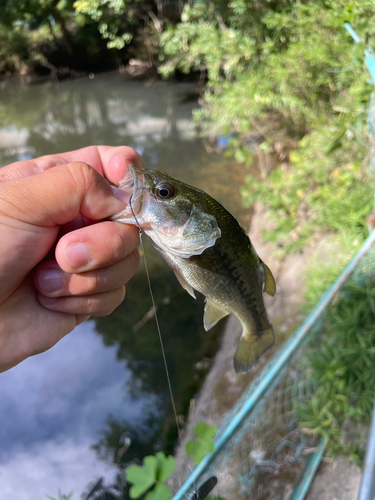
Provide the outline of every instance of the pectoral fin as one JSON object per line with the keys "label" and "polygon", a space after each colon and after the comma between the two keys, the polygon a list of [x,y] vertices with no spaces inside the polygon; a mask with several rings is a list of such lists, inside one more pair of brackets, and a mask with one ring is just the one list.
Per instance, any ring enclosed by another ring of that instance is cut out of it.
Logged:
{"label": "pectoral fin", "polygon": [[206,299],[203,322],[205,330],[207,331],[211,328],[221,319],[230,313],[221,308],[208,299]]}
{"label": "pectoral fin", "polygon": [[267,265],[263,262],[262,263],[265,275],[265,284],[264,288],[265,292],[272,296],[274,296],[276,292],[276,283],[273,276],[271,271]]}
{"label": "pectoral fin", "polygon": [[247,372],[255,365],[262,354],[274,344],[274,335],[272,325],[269,329],[259,334],[252,334],[248,333],[242,334],[234,359],[234,368],[237,374]]}
{"label": "pectoral fin", "polygon": [[191,286],[179,272],[175,269],[173,269],[173,271],[179,282],[182,287],[195,299],[197,299],[196,298],[194,290]]}

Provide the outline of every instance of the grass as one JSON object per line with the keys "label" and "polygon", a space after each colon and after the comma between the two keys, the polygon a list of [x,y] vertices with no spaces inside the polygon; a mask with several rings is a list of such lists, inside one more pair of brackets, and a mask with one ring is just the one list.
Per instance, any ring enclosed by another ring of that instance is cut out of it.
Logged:
{"label": "grass", "polygon": [[[348,456],[359,464],[363,461],[364,450],[354,437],[348,440],[344,425],[348,420],[352,421],[351,428],[369,422],[375,397],[375,280],[375,255],[371,254],[360,280],[353,278],[343,289],[340,294],[326,312],[318,337],[306,351],[304,362],[306,363],[310,381],[314,380],[316,389],[311,399],[297,406],[296,410],[299,417],[301,427],[309,433],[319,434],[326,439],[328,452],[332,457],[340,453]],[[310,285],[310,295],[315,298],[315,285]],[[357,276],[361,273],[357,271]]]}

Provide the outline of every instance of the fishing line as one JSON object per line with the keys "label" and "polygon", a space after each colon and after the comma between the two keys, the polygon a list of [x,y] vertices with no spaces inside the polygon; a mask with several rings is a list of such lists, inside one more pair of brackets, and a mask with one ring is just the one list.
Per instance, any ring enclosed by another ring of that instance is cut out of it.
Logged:
{"label": "fishing line", "polygon": [[[149,290],[152,302],[159,339],[168,383],[169,391],[179,438],[180,443],[182,442],[180,429],[171,383],[162,337],[158,319],[156,307],[151,285],[144,248],[142,236],[143,231],[134,213],[131,202],[133,194],[129,198],[129,205],[131,212],[140,232],[140,246],[142,251]],[[212,476],[196,490],[192,493],[191,500],[204,500],[215,486],[217,482],[217,477]],[[180,480],[180,488],[181,486],[181,478]]]}
{"label": "fishing line", "polygon": [[140,231],[140,243],[141,249],[143,253],[143,257],[149,290],[152,302],[157,329],[163,357],[166,374],[168,383],[169,391],[173,409],[175,419],[178,432],[179,440],[181,443],[181,433],[176,410],[172,388],[171,383],[163,342],[161,332],[157,315],[157,312],[151,285],[146,259],[143,243],[142,237],[143,231],[137,219],[133,210],[131,202],[133,194],[129,198],[129,205],[131,212],[138,227]]}
{"label": "fishing line", "polygon": [[[171,383],[162,337],[158,319],[156,307],[152,290],[147,264],[142,237],[143,231],[134,213],[131,202],[133,194],[129,198],[129,205],[131,212],[140,232],[140,246],[143,253],[143,257],[150,295],[151,297],[160,344],[168,383],[169,391],[179,438],[180,443],[182,442],[180,429]],[[211,491],[217,483],[217,478],[214,476],[208,479],[201,487],[194,491],[190,500],[203,500]],[[178,485],[181,487],[181,477]]]}

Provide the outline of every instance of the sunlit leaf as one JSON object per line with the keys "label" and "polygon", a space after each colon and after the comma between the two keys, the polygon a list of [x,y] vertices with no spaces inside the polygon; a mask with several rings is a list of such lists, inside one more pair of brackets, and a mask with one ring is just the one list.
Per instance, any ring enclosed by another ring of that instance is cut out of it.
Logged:
{"label": "sunlit leaf", "polygon": [[163,452],[159,452],[156,454],[157,466],[156,479],[161,482],[165,482],[173,472],[175,468],[176,463],[174,457],[169,455],[167,458]]}
{"label": "sunlit leaf", "polygon": [[129,467],[125,470],[126,478],[128,482],[133,483],[133,485],[130,489],[130,497],[133,499],[137,499],[151,487],[155,483],[156,479],[157,459],[153,456],[146,456],[143,461],[143,466],[133,465]]}
{"label": "sunlit leaf", "polygon": [[145,500],[167,500],[171,498],[172,494],[170,490],[165,484],[161,483],[157,483],[155,487],[152,491],[148,492],[146,496],[145,495]]}

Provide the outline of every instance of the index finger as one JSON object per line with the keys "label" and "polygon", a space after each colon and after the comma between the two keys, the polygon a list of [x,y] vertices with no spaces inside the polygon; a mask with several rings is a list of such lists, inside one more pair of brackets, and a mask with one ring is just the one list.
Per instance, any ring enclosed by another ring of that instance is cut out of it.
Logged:
{"label": "index finger", "polygon": [[86,163],[91,166],[112,183],[117,184],[124,177],[130,163],[142,168],[142,161],[141,157],[133,148],[125,146],[114,147],[108,146],[90,146],[77,150],[54,155],[47,155],[35,159],[16,162],[0,169],[0,182],[36,174],[56,166],[72,162],[78,161]]}

